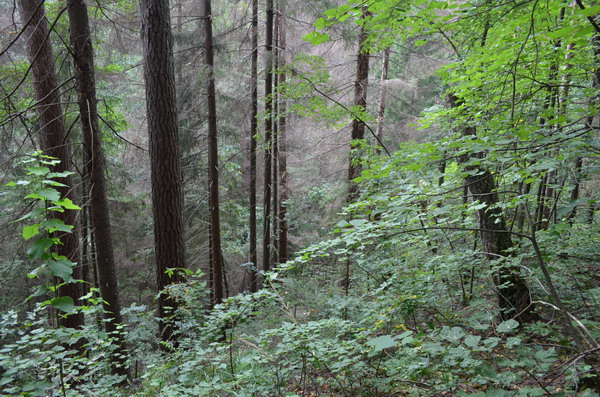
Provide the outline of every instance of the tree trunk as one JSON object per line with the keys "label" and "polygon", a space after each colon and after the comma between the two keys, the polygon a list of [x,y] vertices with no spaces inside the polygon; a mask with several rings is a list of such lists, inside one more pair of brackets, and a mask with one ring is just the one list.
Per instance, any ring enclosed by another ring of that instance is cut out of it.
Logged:
{"label": "tree trunk", "polygon": [[[27,24],[26,33],[34,87],[36,96],[40,132],[40,146],[44,154],[59,159],[60,163],[52,167],[52,172],[62,173],[69,170],[71,163],[71,152],[66,134],[62,109],[60,103],[60,95],[54,63],[53,51],[47,22],[45,16],[45,9],[42,0],[18,0],[23,23]],[[72,278],[79,280],[81,276],[78,234],[75,230],[71,233],[54,233],[54,237],[59,237],[62,243],[55,246],[56,253],[64,256],[74,263]],[[82,289],[80,283],[75,282],[66,284],[59,289],[59,295],[70,297],[76,305],[82,295]],[[56,187],[62,198],[74,199],[74,191],[72,187],[72,179],[68,176],[56,179],[66,187]],[[83,314],[79,313],[60,318],[60,325],[71,328],[78,328],[84,324]],[[76,225],[77,212],[73,210],[66,210],[62,212],[52,211],[52,216],[63,221],[65,225]]]}
{"label": "tree trunk", "polygon": [[213,305],[220,303],[224,299],[223,284],[223,270],[221,240],[220,220],[219,213],[220,208],[219,203],[219,175],[217,131],[216,100],[216,93],[213,69],[214,67],[213,44],[211,0],[204,0],[205,56],[205,63],[207,67],[207,91],[208,125],[209,187],[209,202],[212,260],[213,284],[214,290],[213,301]]}
{"label": "tree trunk", "polygon": [[250,217],[248,223],[250,229],[249,238],[249,243],[248,262],[254,267],[247,272],[250,279],[249,292],[256,292],[258,288],[258,280],[257,276],[258,264],[258,256],[256,248],[256,152],[258,128],[258,122],[257,118],[258,114],[258,0],[252,0],[252,27],[251,31],[252,39],[252,55],[250,75],[250,93],[251,97],[250,128],[250,164],[248,172],[248,181],[250,182],[249,191],[250,196],[248,202]]}
{"label": "tree trunk", "polygon": [[[360,108],[362,111],[366,110],[369,66],[369,53],[365,50],[364,46],[367,36],[364,26],[361,26],[359,35],[357,63],[353,105]],[[364,121],[354,117],[352,124],[350,147],[351,148],[348,176],[348,201],[353,203],[359,196],[358,185],[353,180],[361,174],[360,155],[356,153],[357,148],[360,144],[359,141],[364,139],[365,124]],[[363,9],[363,19],[369,14],[364,6]]]}
{"label": "tree trunk", "polygon": [[179,271],[166,273],[168,268],[185,269],[184,229],[182,216],[183,200],[182,181],[179,148],[178,126],[173,58],[173,40],[170,22],[169,2],[162,0],[140,0],[141,21],[142,27],[141,31],[144,55],[144,65],[151,172],[152,196],[157,283],[159,291],[158,310],[160,321],[160,336],[163,341],[168,341],[174,337],[174,326],[169,319],[170,315],[176,307],[176,303],[161,291],[170,284],[184,281]]}
{"label": "tree trunk", "polygon": [[265,144],[264,167],[263,224],[263,263],[262,270],[266,272],[271,269],[271,245],[272,241],[271,230],[271,218],[272,182],[272,108],[273,110],[272,101],[273,69],[273,22],[274,18],[273,5],[273,0],[267,0],[266,5],[266,36],[265,45],[266,49],[265,86]]}
{"label": "tree trunk", "polygon": [[251,88],[250,142],[249,157],[250,158],[249,171],[249,262],[253,267],[248,273],[250,278],[249,288],[250,292],[256,292],[258,287],[257,278],[258,261],[257,256],[257,237],[256,190],[257,158],[256,154],[257,146],[258,120],[257,121],[258,109],[258,95],[257,90],[258,76],[258,0],[252,0],[252,25],[251,29],[252,43],[251,66]]}
{"label": "tree trunk", "polygon": [[[278,90],[279,80],[279,73],[273,72],[272,112],[273,116],[272,123],[272,164],[273,168],[272,173],[272,228],[273,234],[272,239],[271,260],[271,264],[277,264],[279,256],[278,253],[278,245],[279,231],[278,220],[279,198],[279,182],[278,178],[279,172],[279,126],[278,122],[279,114],[279,94]],[[279,70],[279,55],[280,51],[279,46],[279,20],[279,9],[280,1],[277,1],[273,24],[274,31],[273,36],[274,40],[273,63],[273,71]]]}
{"label": "tree trunk", "polygon": [[67,4],[70,24],[71,40],[76,76],[81,125],[83,134],[86,186],[89,190],[91,226],[94,230],[94,236],[97,249],[96,253],[101,294],[104,301],[105,319],[105,330],[115,338],[116,348],[113,355],[113,371],[119,374],[126,374],[126,369],[124,365],[126,357],[124,340],[122,334],[118,332],[118,326],[123,323],[119,296],[108,202],[104,175],[105,169],[105,164],[98,118],[95,80],[94,57],[90,32],[87,7],[83,0],[68,0]]}
{"label": "tree trunk", "polygon": [[[477,210],[478,223],[481,230],[480,234],[484,250],[490,260],[496,260],[501,257],[508,257],[514,245],[509,232],[506,226],[502,210],[497,207],[499,200],[493,175],[488,171],[480,170],[479,174],[467,176],[465,181],[474,199],[486,204],[484,208]],[[499,306],[501,310],[501,316],[506,319],[512,318],[519,314],[524,316],[530,303],[530,294],[529,289],[525,282],[520,276],[518,267],[513,265],[501,265],[502,267],[495,273],[494,282],[497,288]]]}
{"label": "tree trunk", "polygon": [[[279,138],[278,157],[279,165],[278,169],[279,173],[279,183],[280,189],[278,209],[278,262],[283,263],[287,262],[289,256],[288,251],[288,234],[287,211],[287,202],[289,195],[287,177],[287,157],[286,130],[287,124],[285,90],[282,90],[279,100]],[[280,0],[278,19],[277,18],[279,37],[279,66],[280,70],[284,70],[286,63],[286,58],[285,54],[286,48],[286,33],[284,24],[285,2]],[[278,75],[280,87],[285,87],[286,79],[285,71],[281,71]]]}
{"label": "tree trunk", "polygon": [[[376,135],[378,143],[382,143],[383,139],[383,121],[385,116],[386,98],[387,94],[386,83],[385,83],[388,77],[389,61],[390,54],[391,48],[389,47],[384,50],[383,55],[382,67],[381,76],[381,83],[379,101],[379,106],[377,122],[376,131]],[[381,151],[380,147],[376,148],[378,155]]]}
{"label": "tree trunk", "polygon": [[[511,256],[511,250],[514,246],[510,232],[507,228],[502,209],[498,207],[499,199],[493,174],[487,170],[477,167],[468,167],[472,171],[477,171],[476,175],[468,175],[465,179],[466,184],[474,200],[478,200],[486,206],[476,211],[481,239],[484,250],[489,260],[496,260]],[[493,278],[497,293],[498,304],[501,312],[500,314],[503,319],[518,317],[526,320],[531,300],[529,289],[527,285],[520,275],[519,266],[501,263]],[[474,153],[461,156],[458,161],[465,162],[472,157],[483,157],[484,153]],[[466,136],[476,136],[476,129],[472,127],[467,127],[461,132]],[[458,107],[458,99],[451,94],[448,101],[451,107]]]}

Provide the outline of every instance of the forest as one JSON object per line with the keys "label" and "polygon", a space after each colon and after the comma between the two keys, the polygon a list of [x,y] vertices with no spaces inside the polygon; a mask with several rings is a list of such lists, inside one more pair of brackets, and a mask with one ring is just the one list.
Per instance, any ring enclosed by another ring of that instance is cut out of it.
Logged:
{"label": "forest", "polygon": [[600,3],[596,0],[0,0],[0,396],[374,396],[599,396],[600,389]]}

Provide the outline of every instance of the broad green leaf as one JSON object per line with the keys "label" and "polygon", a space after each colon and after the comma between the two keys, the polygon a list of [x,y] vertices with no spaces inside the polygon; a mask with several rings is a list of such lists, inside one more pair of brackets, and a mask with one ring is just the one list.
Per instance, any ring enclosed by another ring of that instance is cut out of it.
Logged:
{"label": "broad green leaf", "polygon": [[63,296],[65,297],[53,298],[50,302],[50,304],[57,309],[62,311],[66,313],[73,313],[74,309],[74,303],[72,298],[67,296]]}
{"label": "broad green leaf", "polygon": [[499,333],[507,333],[511,332],[515,330],[519,327],[519,323],[515,320],[514,319],[510,319],[510,320],[503,321],[503,322],[499,324],[496,330]]}
{"label": "broad green leaf", "polygon": [[328,41],[329,41],[329,35],[325,33],[315,32],[311,32],[303,37],[303,40],[311,42],[314,46],[324,43]]}
{"label": "broad green leaf", "polygon": [[48,293],[49,291],[49,289],[47,285],[45,284],[43,284],[39,286],[33,294],[27,297],[26,302],[30,300],[31,299],[42,296]]}
{"label": "broad green leaf", "polygon": [[46,254],[46,251],[56,244],[58,239],[52,238],[40,238],[34,242],[27,252],[31,260],[36,260],[41,259],[44,254]]}
{"label": "broad green leaf", "polygon": [[60,194],[57,190],[50,188],[44,188],[40,189],[37,189],[30,194],[26,196],[26,198],[30,198],[43,200],[54,201],[60,200]]}
{"label": "broad green leaf", "polygon": [[22,234],[24,239],[27,240],[39,234],[39,224],[32,224],[34,225],[27,226],[23,228],[23,230]]}
{"label": "broad green leaf", "polygon": [[46,265],[53,275],[62,279],[67,282],[71,280],[72,276],[74,263],[68,260],[49,260]]}
{"label": "broad green leaf", "polygon": [[50,186],[59,187],[65,187],[68,186],[64,184],[53,180],[43,180],[42,183]]}
{"label": "broad green leaf", "polygon": [[459,327],[453,327],[449,329],[447,328],[446,328],[444,336],[445,339],[449,341],[454,343],[458,343],[465,335],[465,333],[463,329]]}
{"label": "broad green leaf", "polygon": [[73,210],[80,210],[81,208],[73,203],[69,198],[65,198],[61,200],[57,200],[53,201],[53,203],[64,208],[64,209]]}
{"label": "broad green leaf", "polygon": [[320,18],[315,21],[314,25],[316,29],[320,30],[324,28],[329,24],[327,20],[324,18]]}
{"label": "broad green leaf", "polygon": [[501,340],[500,338],[496,337],[491,337],[483,340],[483,342],[488,348],[492,348],[498,345],[498,344]]}
{"label": "broad green leaf", "polygon": [[63,172],[52,172],[47,174],[46,177],[49,178],[64,178],[74,174],[74,172],[69,171],[65,171]]}
{"label": "broad green leaf", "polygon": [[436,342],[432,343],[424,343],[422,346],[423,350],[430,353],[434,355],[445,351],[445,349],[440,343]]}
{"label": "broad green leaf", "polygon": [[375,352],[378,352],[383,350],[384,349],[396,346],[397,343],[392,336],[388,335],[384,335],[369,340],[365,343],[368,345],[373,347]]}
{"label": "broad green leaf", "polygon": [[354,219],[349,221],[349,224],[356,227],[357,226],[359,226],[368,223],[368,221],[364,219]]}
{"label": "broad green leaf", "polygon": [[586,17],[593,17],[600,13],[600,5],[596,5],[594,6],[588,7],[582,10],[582,9],[577,10],[577,14],[579,14]]}
{"label": "broad green leaf", "polygon": [[40,166],[33,166],[28,168],[28,175],[43,176],[47,175],[50,171],[50,169],[46,167]]}
{"label": "broad green leaf", "polygon": [[467,346],[472,347],[476,347],[478,346],[481,339],[481,336],[476,336],[469,334],[464,339],[464,344]]}
{"label": "broad green leaf", "polygon": [[67,225],[60,219],[50,219],[45,221],[40,225],[44,228],[49,232],[51,233],[56,231],[60,231],[68,233],[72,233],[73,226],[71,225]]}
{"label": "broad green leaf", "polygon": [[352,224],[344,220],[340,220],[336,225],[337,228],[342,228],[351,227],[352,225]]}

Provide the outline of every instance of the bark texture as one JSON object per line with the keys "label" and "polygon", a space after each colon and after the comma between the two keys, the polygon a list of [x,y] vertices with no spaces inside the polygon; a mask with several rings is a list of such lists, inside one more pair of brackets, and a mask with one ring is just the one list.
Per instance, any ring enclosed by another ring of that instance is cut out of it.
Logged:
{"label": "bark texture", "polygon": [[205,53],[205,63],[207,67],[207,91],[208,125],[209,187],[209,201],[211,248],[212,254],[210,255],[212,262],[211,269],[213,273],[213,305],[220,303],[224,299],[223,284],[223,270],[219,208],[219,173],[217,131],[216,94],[213,69],[214,67],[213,44],[211,0],[204,0]]}
{"label": "bark texture", "polygon": [[[169,2],[162,0],[140,0],[140,7],[142,27],[142,38],[144,57],[144,73],[146,85],[147,114],[151,168],[152,202],[153,210],[157,283],[159,292],[172,283],[182,282],[182,277],[178,271],[167,275],[168,268],[185,268],[184,231],[182,213],[183,199],[175,84],[173,53],[173,40],[170,22]],[[176,302],[168,299],[166,295],[161,293],[159,299],[160,334],[163,341],[170,340],[173,336],[174,328],[169,319],[171,311],[175,308]]]}
{"label": "bark texture", "polygon": [[94,56],[90,31],[87,6],[83,0],[67,0],[70,28],[70,36],[74,62],[74,66],[78,95],[78,101],[84,146],[85,175],[90,214],[91,224],[94,234],[100,291],[104,302],[105,330],[115,338],[116,348],[113,358],[113,371],[120,374],[126,374],[124,363],[126,357],[123,336],[116,332],[119,324],[123,324],[113,248],[113,243],[105,177],[105,163],[98,117],[94,65]]}
{"label": "bark texture", "polygon": [[272,242],[271,229],[271,211],[272,189],[272,126],[273,122],[272,111],[273,109],[271,96],[273,83],[273,27],[274,19],[273,0],[267,0],[266,5],[266,30],[265,45],[266,49],[265,84],[265,143],[264,166],[264,182],[263,207],[264,211],[263,226],[263,247],[262,270],[268,272],[271,268],[271,246]]}
{"label": "bark texture", "polygon": [[[354,96],[353,105],[365,111],[367,102],[367,93],[370,55],[364,48],[364,44],[367,38],[367,34],[363,26],[361,26],[359,36],[356,75],[354,86]],[[357,142],[364,139],[365,125],[364,121],[355,117],[352,122],[350,147],[351,151],[348,173],[348,201],[353,203],[359,196],[358,185],[353,180],[361,174],[360,157],[356,152]],[[363,17],[369,14],[363,9]]]}
{"label": "bark texture", "polygon": [[257,118],[258,112],[258,0],[252,0],[252,18],[251,27],[252,43],[251,66],[251,104],[250,127],[249,174],[249,262],[254,268],[249,271],[249,276],[250,280],[249,287],[250,292],[257,292],[258,284],[257,272],[258,268],[257,245],[257,219],[256,208],[257,202],[256,198],[257,188],[256,178],[257,174],[257,144],[258,122]]}
{"label": "bark texture", "polygon": [[[71,165],[71,153],[65,128],[63,112],[60,103],[60,94],[54,62],[53,50],[49,35],[49,29],[45,16],[45,9],[42,0],[19,0],[18,4],[20,9],[23,23],[27,25],[26,34],[33,81],[36,97],[39,128],[40,132],[39,140],[41,149],[45,154],[59,159],[60,163],[52,168],[52,172],[61,172],[68,171]],[[61,238],[62,244],[54,247],[58,255],[63,255],[76,264],[73,270],[73,279],[81,279],[78,233],[74,229],[73,233],[54,233],[54,237]],[[80,283],[69,283],[59,289],[59,295],[71,297],[76,305],[82,295],[82,289]],[[71,177],[57,178],[57,181],[66,185],[66,187],[56,187],[62,197],[74,200],[74,193]],[[62,213],[53,211],[52,216],[63,221],[67,225],[76,225],[77,212],[73,210],[66,210]],[[74,314],[60,320],[60,324],[66,327],[77,328],[83,325],[83,314]]]}
{"label": "bark texture", "polygon": [[[383,55],[380,84],[379,106],[378,113],[376,131],[377,140],[380,144],[383,140],[383,121],[385,116],[386,102],[387,93],[386,82],[388,78],[388,74],[390,53],[391,49],[389,47],[384,50]],[[376,149],[378,154],[381,152],[380,146]]]}
{"label": "bark texture", "polygon": [[[498,261],[498,259],[506,258],[512,255],[511,251],[514,246],[510,233],[507,227],[502,209],[498,205],[500,201],[497,192],[497,187],[493,175],[490,171],[477,166],[468,166],[467,170],[473,172],[464,179],[473,199],[486,205],[476,211],[481,239],[484,250],[490,260]],[[520,271],[518,266],[505,263],[500,263],[494,275],[493,280],[496,287],[498,303],[503,320],[519,316],[527,321],[531,299],[529,289],[525,281],[520,275]],[[484,157],[485,153],[474,153],[460,156],[459,161],[465,163],[468,159],[476,157],[480,158]],[[475,127],[467,127],[462,130],[462,134],[466,136],[476,136],[476,131]],[[452,95],[448,99],[450,107],[459,107],[459,99]]]}
{"label": "bark texture", "polygon": [[[278,214],[278,263],[286,263],[289,257],[288,246],[287,201],[289,197],[288,185],[287,162],[287,125],[285,91],[281,94],[279,103],[278,154],[279,191]],[[279,27],[278,31],[279,35],[278,43],[279,51],[278,50],[279,58],[278,64],[280,70],[283,70],[278,76],[280,86],[285,87],[286,79],[285,64],[286,66],[286,32],[284,23],[285,7],[285,2],[280,0],[277,22]]]}

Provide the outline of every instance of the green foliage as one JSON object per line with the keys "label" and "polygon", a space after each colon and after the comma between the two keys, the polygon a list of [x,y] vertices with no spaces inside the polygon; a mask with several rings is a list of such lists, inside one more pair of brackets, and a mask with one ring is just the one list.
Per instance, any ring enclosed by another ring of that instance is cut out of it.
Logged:
{"label": "green foliage", "polygon": [[[63,395],[68,394],[107,396],[114,395],[117,385],[123,380],[118,377],[110,375],[110,368],[107,356],[111,354],[113,346],[106,334],[98,331],[94,322],[82,329],[62,328],[52,328],[48,323],[44,309],[42,305],[24,316],[12,311],[0,315],[0,341],[2,345],[0,352],[0,366],[3,370],[0,374],[0,394],[15,396]],[[101,300],[92,297],[98,292],[93,290],[88,298],[94,304],[83,307],[84,312],[91,318],[101,312]],[[82,344],[84,353],[74,347]]]}
{"label": "green foliage", "polygon": [[[53,212],[63,212],[67,210],[77,210],[82,209],[67,198],[61,198],[61,193],[54,188],[66,186],[54,178],[63,178],[73,173],[67,172],[51,172],[50,167],[60,163],[57,159],[36,152],[34,155],[22,162],[28,170],[28,179],[6,183],[7,187],[19,187],[29,192],[24,198],[32,202],[30,206],[31,210],[20,218],[19,222],[27,221],[37,223],[31,223],[23,227],[22,234],[24,240],[34,239],[27,251],[30,261],[43,263],[28,274],[28,278],[41,278],[43,282],[29,299],[41,296],[48,292],[56,292],[60,286],[66,283],[81,282],[72,278],[74,263],[64,256],[52,251],[53,247],[61,243],[59,237],[53,237],[55,232],[72,233],[73,225],[67,225],[60,219],[50,217]],[[56,296],[42,303],[42,305],[50,305],[62,312],[69,314],[75,310],[75,302],[68,296],[58,297]],[[56,279],[62,280],[57,284]]]}

